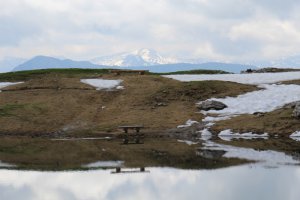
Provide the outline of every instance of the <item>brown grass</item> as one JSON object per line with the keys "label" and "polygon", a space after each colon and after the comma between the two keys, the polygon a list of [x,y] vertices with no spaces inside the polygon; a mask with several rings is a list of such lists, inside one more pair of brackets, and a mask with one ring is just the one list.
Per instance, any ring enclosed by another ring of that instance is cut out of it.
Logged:
{"label": "brown grass", "polygon": [[[195,102],[213,97],[218,97],[233,96],[250,91],[257,90],[257,87],[228,82],[211,81],[184,83],[154,75],[147,75],[143,76],[133,75],[125,75],[117,76],[108,74],[100,76],[107,79],[120,79],[124,80],[125,90],[113,91],[97,91],[93,88],[80,82],[80,77],[70,77],[60,74],[50,73],[32,78],[23,84],[12,86],[4,90],[0,95],[0,108],[8,105],[13,106],[26,105],[9,111],[9,115],[0,115],[0,133],[4,134],[27,135],[48,135],[52,133],[70,132],[99,133],[116,131],[116,127],[125,124],[142,124],[150,130],[162,130],[173,128],[189,119],[201,120],[202,115],[197,113]],[[87,76],[81,75],[82,78]]]}
{"label": "brown grass", "polygon": [[264,133],[268,133],[272,136],[276,135],[288,137],[292,133],[300,130],[300,121],[292,116],[293,109],[289,108],[283,108],[269,113],[265,113],[264,116],[246,115],[242,115],[237,117],[231,118],[233,119],[218,122],[212,127],[213,132],[217,133],[223,130],[231,129],[235,132],[243,133],[244,132]]}

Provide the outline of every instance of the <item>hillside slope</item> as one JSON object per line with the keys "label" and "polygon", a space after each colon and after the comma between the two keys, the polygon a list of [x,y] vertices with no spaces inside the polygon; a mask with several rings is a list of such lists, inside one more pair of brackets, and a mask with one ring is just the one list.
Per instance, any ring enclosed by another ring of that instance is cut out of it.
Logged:
{"label": "hillside slope", "polygon": [[[118,126],[126,124],[143,124],[149,131],[163,131],[185,123],[188,119],[201,120],[202,116],[197,111],[195,105],[196,101],[205,100],[212,97],[232,96],[251,91],[256,90],[256,86],[251,86],[228,82],[215,81],[211,81],[184,83],[166,78],[156,75],[147,75],[141,76],[132,74],[117,76],[112,74],[108,74],[101,70],[79,71],[72,73],[72,69],[58,72],[49,70],[45,73],[30,75],[29,78],[22,77],[27,80],[25,83],[5,88],[0,94],[0,133],[5,134],[28,135],[47,135],[68,133],[75,134],[95,134],[100,133],[115,132]],[[126,88],[124,90],[106,91],[96,91],[93,87],[79,82],[81,78],[98,78],[100,77],[106,79],[121,79],[125,81],[121,84]],[[7,78],[12,82],[14,74],[10,74]],[[20,73],[17,78],[20,82]]]}

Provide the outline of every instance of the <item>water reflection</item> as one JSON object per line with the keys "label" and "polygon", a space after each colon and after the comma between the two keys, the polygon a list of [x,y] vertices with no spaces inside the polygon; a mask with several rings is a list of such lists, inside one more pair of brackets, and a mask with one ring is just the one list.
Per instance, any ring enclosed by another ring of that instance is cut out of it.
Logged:
{"label": "water reflection", "polygon": [[38,200],[42,199],[61,200],[76,199],[80,200],[119,199],[204,199],[241,200],[266,199],[279,200],[286,199],[295,200],[300,198],[300,168],[293,166],[285,166],[274,169],[268,169],[254,165],[245,165],[236,167],[214,170],[182,170],[170,168],[150,168],[151,173],[111,174],[110,170],[79,171],[75,172],[42,172],[28,171],[0,170],[0,199],[10,200],[11,199],[29,199]]}

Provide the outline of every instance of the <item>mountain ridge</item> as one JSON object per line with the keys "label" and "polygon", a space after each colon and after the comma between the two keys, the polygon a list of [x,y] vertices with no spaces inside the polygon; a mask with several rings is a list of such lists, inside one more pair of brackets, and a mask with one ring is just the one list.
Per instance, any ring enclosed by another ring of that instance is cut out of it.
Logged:
{"label": "mountain ridge", "polygon": [[57,68],[98,68],[107,67],[105,66],[97,65],[93,64],[88,61],[76,61],[69,59],[61,59],[48,56],[44,56],[40,55],[36,56],[20,65],[19,65],[12,70],[15,71],[20,71],[38,69]]}

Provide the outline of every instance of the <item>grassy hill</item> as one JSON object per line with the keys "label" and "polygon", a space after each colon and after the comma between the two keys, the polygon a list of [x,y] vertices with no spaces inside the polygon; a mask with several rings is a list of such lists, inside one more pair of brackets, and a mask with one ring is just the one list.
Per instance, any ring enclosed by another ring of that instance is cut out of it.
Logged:
{"label": "grassy hill", "polygon": [[[7,87],[0,94],[0,133],[7,135],[32,135],[36,136],[45,135],[49,136],[62,134],[81,135],[96,135],[111,132],[117,132],[117,127],[124,124],[142,124],[147,127],[149,131],[163,131],[185,123],[188,119],[201,120],[202,116],[197,111],[195,107],[196,102],[213,97],[219,97],[232,96],[251,91],[257,87],[228,82],[214,81],[210,81],[183,83],[175,80],[164,78],[155,74],[150,74],[142,76],[134,74],[123,74],[119,76],[112,74],[106,69],[48,69],[46,70],[26,71],[0,74],[0,81],[24,81],[23,84]],[[100,77],[106,79],[123,79],[124,90],[108,91],[96,91],[95,88],[80,82],[80,78],[98,78]]]}

